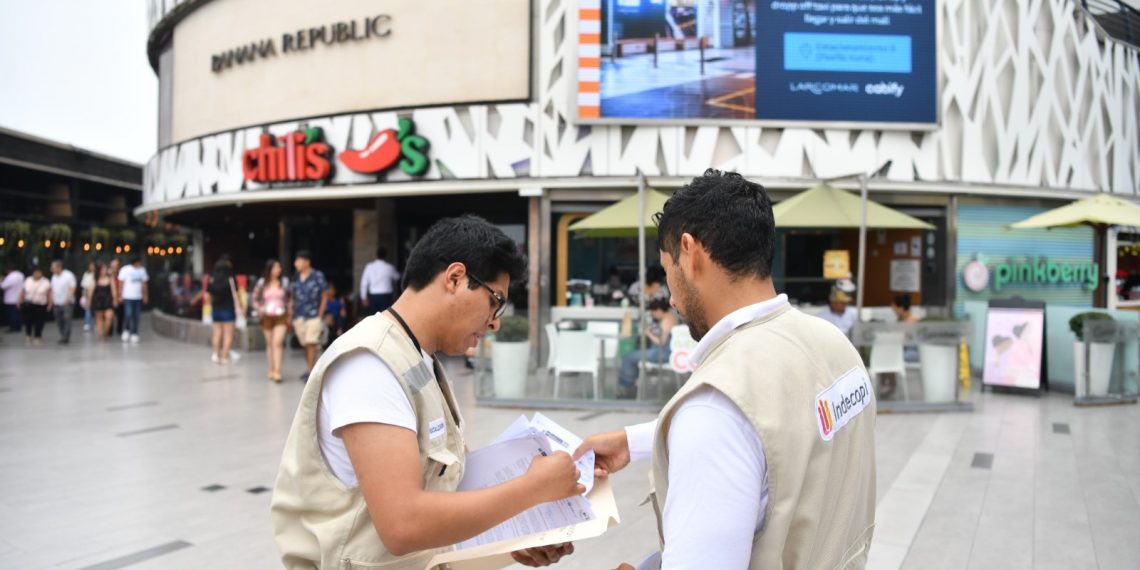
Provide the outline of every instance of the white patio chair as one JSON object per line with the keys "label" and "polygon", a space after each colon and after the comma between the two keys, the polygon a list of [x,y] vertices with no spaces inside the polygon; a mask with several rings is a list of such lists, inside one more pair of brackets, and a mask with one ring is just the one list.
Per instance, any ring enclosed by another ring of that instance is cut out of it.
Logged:
{"label": "white patio chair", "polygon": [[867,372],[874,384],[879,374],[892,373],[897,375],[898,381],[901,386],[905,402],[909,400],[906,365],[904,354],[904,348],[905,332],[880,332],[875,335],[871,348],[870,365]]}
{"label": "white patio chair", "polygon": [[620,333],[620,323],[613,321],[588,321],[586,325],[586,331],[593,334],[603,337],[604,350],[603,355],[607,362],[607,365],[611,365],[616,362],[618,351],[618,336]]}
{"label": "white patio chair", "polygon": [[[555,345],[556,356],[554,363],[554,397],[558,399],[561,376],[566,373],[582,373],[591,375],[593,381],[594,399],[599,399],[599,370],[598,341],[592,333],[584,331],[563,331],[558,333]],[[582,391],[585,393],[585,384]]]}
{"label": "white patio chair", "polygon": [[554,372],[556,363],[558,330],[555,323],[549,323],[544,326],[546,336],[548,343],[548,355],[546,367],[549,374]]}

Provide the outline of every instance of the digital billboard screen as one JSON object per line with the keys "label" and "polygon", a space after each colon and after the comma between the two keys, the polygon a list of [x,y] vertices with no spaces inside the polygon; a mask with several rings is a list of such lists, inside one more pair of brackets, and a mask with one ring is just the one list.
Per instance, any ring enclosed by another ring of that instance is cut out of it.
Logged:
{"label": "digital billboard screen", "polygon": [[581,120],[690,122],[736,120],[781,123],[865,123],[898,128],[933,126],[938,122],[935,0],[579,0],[578,116]]}

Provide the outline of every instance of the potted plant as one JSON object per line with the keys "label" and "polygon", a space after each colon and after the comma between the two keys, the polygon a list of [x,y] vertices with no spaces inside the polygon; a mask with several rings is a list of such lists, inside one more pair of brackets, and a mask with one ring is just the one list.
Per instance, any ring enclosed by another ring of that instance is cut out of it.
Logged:
{"label": "potted plant", "polygon": [[[1076,338],[1074,345],[1075,386],[1087,386],[1087,395],[1092,396],[1107,395],[1113,365],[1115,346],[1111,338],[1085,338],[1085,323],[1089,321],[1114,321],[1108,313],[1090,311],[1074,315],[1068,323]],[[1086,339],[1088,350],[1086,354]]]}
{"label": "potted plant", "polygon": [[499,398],[524,398],[529,360],[529,325],[526,317],[511,315],[502,317],[499,330],[494,333],[494,342],[492,348],[492,369],[495,395]]}
{"label": "potted plant", "polygon": [[958,381],[961,332],[946,325],[958,323],[957,319],[946,317],[928,316],[919,323],[917,333],[924,401],[942,403],[956,401]]}

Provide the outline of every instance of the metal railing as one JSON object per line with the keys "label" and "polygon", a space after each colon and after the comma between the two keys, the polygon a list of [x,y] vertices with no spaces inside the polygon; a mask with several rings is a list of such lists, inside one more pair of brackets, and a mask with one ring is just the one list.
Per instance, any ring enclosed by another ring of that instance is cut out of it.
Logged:
{"label": "metal railing", "polygon": [[1129,44],[1140,49],[1140,11],[1121,0],[1079,0],[1082,7],[1093,17],[1104,32],[1115,39]]}

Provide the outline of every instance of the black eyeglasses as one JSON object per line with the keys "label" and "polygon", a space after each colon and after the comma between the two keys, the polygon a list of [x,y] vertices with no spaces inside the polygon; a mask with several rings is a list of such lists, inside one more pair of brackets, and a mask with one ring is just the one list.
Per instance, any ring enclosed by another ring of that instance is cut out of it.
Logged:
{"label": "black eyeglasses", "polygon": [[490,294],[495,303],[497,303],[492,320],[495,320],[501,318],[507,307],[505,299],[500,294],[490,287],[484,282],[473,275],[472,276],[469,272],[468,277],[486,289]]}

